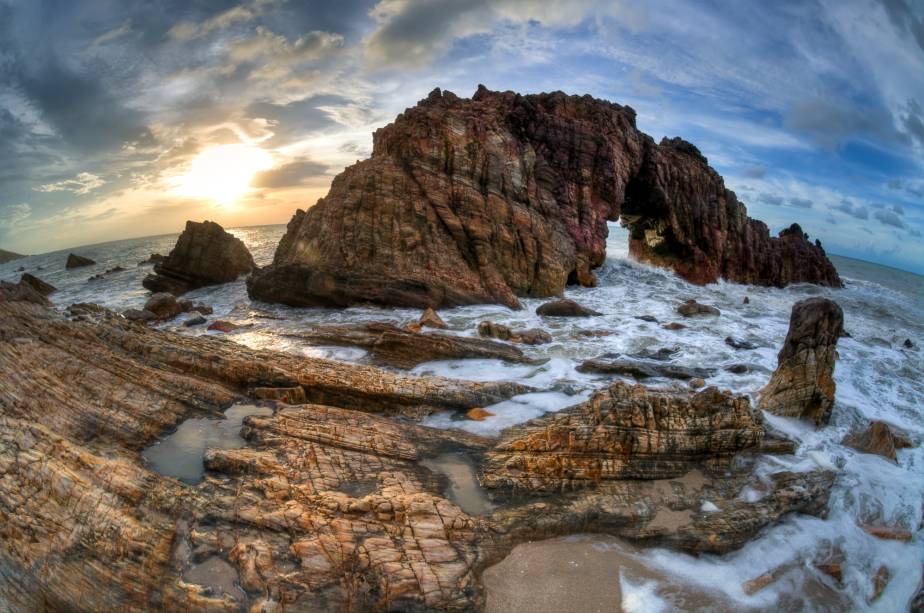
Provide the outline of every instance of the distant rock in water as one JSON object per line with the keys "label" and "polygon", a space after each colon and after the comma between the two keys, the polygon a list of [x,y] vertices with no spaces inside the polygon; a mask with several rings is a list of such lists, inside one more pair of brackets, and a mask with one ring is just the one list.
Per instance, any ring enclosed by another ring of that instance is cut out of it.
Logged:
{"label": "distant rock in water", "polygon": [[39,293],[44,296],[47,296],[56,291],[57,291],[57,288],[50,284],[29,273],[23,273],[20,280],[20,284],[26,284],[30,286]]}
{"label": "distant rock in water", "polygon": [[167,257],[157,253],[153,253],[145,260],[143,260],[138,263],[138,266],[149,264],[155,264],[163,262]]}
{"label": "distant rock in water", "polygon": [[89,258],[71,253],[70,253],[68,257],[65,265],[66,269],[71,269],[75,268],[88,266],[96,264],[96,262]]}
{"label": "distant rock in water", "polygon": [[810,419],[818,425],[827,423],[833,406],[835,391],[833,374],[836,357],[836,344],[843,331],[843,312],[838,304],[826,298],[810,298],[796,303],[792,310],[788,333],[778,357],[778,365],[769,382],[760,395],[759,408],[778,415]]}
{"label": "distant rock in water", "polygon": [[174,248],[164,260],[155,264],[153,274],[147,276],[143,281],[144,287],[154,292],[167,292],[178,295],[200,287],[230,282],[254,269],[255,264],[251,255],[241,240],[228,233],[218,224],[210,221],[199,222],[187,221],[186,228],[179,238]]}
{"label": "distant rock in water", "polygon": [[595,286],[594,270],[604,262],[608,221],[620,219],[630,232],[629,250],[636,258],[672,268],[685,278],[700,285],[721,279],[779,287],[796,281],[841,286],[838,274],[822,250],[797,234],[771,237],[765,224],[748,218],[745,208],[694,146],[680,139],[665,139],[659,144],[636,128],[634,109],[587,96],[569,96],[559,92],[524,96],[480,88],[470,100],[436,89],[425,99],[373,134],[373,156],[346,169],[333,182],[329,194],[308,210],[295,212],[271,265],[251,275],[247,288],[253,298],[299,306],[344,306],[364,302],[423,308],[494,302],[517,308],[520,297],[559,296],[566,285]]}

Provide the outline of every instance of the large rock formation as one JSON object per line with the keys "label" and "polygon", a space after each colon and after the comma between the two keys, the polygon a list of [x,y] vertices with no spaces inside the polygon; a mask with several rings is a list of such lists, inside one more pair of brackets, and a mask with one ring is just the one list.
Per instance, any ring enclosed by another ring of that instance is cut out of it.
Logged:
{"label": "large rock formation", "polygon": [[[582,407],[551,418],[541,434],[535,423],[506,435],[483,466],[494,484],[516,484],[524,497],[481,516],[446,497],[447,481],[427,468],[427,459],[453,449],[478,462],[493,442],[470,434],[430,429],[390,415],[411,415],[421,407],[461,412],[521,393],[523,387],[508,383],[470,383],[435,377],[409,377],[373,368],[247,348],[222,338],[185,336],[137,325],[99,307],[80,305],[78,322],[2,287],[0,293],[0,582],[0,602],[11,610],[92,611],[269,611],[273,610],[402,611],[474,610],[484,604],[479,573],[524,540],[577,532],[604,532],[689,551],[726,552],[743,544],[763,527],[791,512],[823,513],[833,478],[831,472],[777,473],[759,481],[729,461],[736,452],[769,450],[758,419],[743,399],[709,389],[689,399],[617,384]],[[194,486],[150,471],[137,453],[190,417],[216,416],[231,403],[249,396],[312,403],[275,406],[274,415],[246,417],[242,433],[248,444],[239,449],[208,449],[203,456],[207,477]],[[651,480],[677,476],[697,465],[722,467],[718,474],[672,482]],[[765,488],[758,502],[741,497],[744,486]],[[716,507],[708,513],[698,507],[704,498]],[[24,284],[28,296],[42,296]]]}
{"label": "large rock formation", "polygon": [[833,374],[837,354],[836,345],[838,338],[843,335],[843,312],[838,304],[827,298],[810,298],[796,303],[792,309],[788,333],[778,356],[778,365],[766,387],[760,393],[759,408],[778,415],[810,419],[819,425],[827,423],[833,406],[835,390]]}
{"label": "large rock formation", "polygon": [[199,287],[229,282],[254,269],[255,264],[251,255],[241,240],[226,232],[219,224],[209,221],[199,222],[187,221],[186,227],[169,255],[162,261],[155,263],[154,274],[148,275],[143,281],[144,287],[154,292],[165,292],[178,295]]}
{"label": "large rock formation", "polygon": [[800,281],[840,286],[838,275],[821,248],[793,233],[771,238],[765,225],[748,217],[745,209],[693,145],[677,139],[657,143],[636,129],[633,109],[586,96],[568,96],[560,92],[523,96],[510,92],[493,92],[481,87],[470,100],[438,90],[374,134],[372,157],[348,168],[334,180],[329,194],[306,212],[299,210],[290,222],[271,265],[251,276],[248,287],[252,297],[299,306],[322,305],[342,306],[364,301],[419,307],[494,302],[517,307],[519,296],[541,297],[560,294],[567,283],[594,285],[593,269],[603,263],[608,220],[621,219],[631,232],[630,249],[637,257],[672,267],[694,283],[728,280],[777,286]]}

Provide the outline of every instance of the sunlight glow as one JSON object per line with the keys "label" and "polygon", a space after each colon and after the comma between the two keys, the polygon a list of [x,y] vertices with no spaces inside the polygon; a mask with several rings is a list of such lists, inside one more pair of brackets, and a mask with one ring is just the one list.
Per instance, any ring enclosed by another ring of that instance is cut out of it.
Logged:
{"label": "sunlight glow", "polygon": [[208,199],[226,206],[233,203],[247,193],[254,175],[258,172],[271,168],[273,164],[272,156],[264,150],[255,146],[243,144],[230,144],[212,147],[203,151],[194,159],[188,172],[176,178],[176,194],[188,197]]}

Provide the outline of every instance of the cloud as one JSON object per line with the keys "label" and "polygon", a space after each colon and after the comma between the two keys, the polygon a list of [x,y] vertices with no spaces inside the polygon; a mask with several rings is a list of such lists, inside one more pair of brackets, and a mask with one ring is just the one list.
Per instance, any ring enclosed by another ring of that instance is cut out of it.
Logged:
{"label": "cloud", "polygon": [[859,219],[868,219],[869,215],[868,209],[858,204],[853,203],[847,199],[843,199],[841,202],[833,206],[834,209]]}
{"label": "cloud", "polygon": [[0,230],[11,230],[20,224],[31,216],[31,208],[29,204],[25,203],[19,203],[0,208]]}
{"label": "cloud", "polygon": [[908,103],[906,113],[902,118],[902,123],[907,133],[915,139],[919,144],[924,145],[924,122],[922,109],[917,100],[911,99]]}
{"label": "cloud", "polygon": [[767,167],[762,165],[756,165],[745,168],[742,173],[742,176],[749,178],[755,178],[760,179],[765,177],[767,173]]}
{"label": "cloud", "polygon": [[236,6],[214,16],[200,23],[195,23],[187,21],[182,21],[174,25],[167,33],[170,38],[180,41],[189,41],[217,30],[223,30],[235,24],[252,20],[258,7],[265,3],[257,2],[252,7],[243,5]]}
{"label": "cloud", "polygon": [[89,47],[92,48],[107,44],[131,32],[131,25],[130,21],[124,21],[121,25],[106,32],[96,38],[90,43]]}
{"label": "cloud", "polygon": [[782,197],[768,193],[763,192],[758,195],[758,201],[764,204],[775,206],[781,206],[785,200]]}
{"label": "cloud", "polygon": [[301,159],[289,163],[277,168],[257,173],[251,183],[252,188],[283,188],[300,186],[310,179],[322,176],[327,172],[328,167],[321,163],[306,159]]}
{"label": "cloud", "polygon": [[835,148],[854,138],[867,138],[871,137],[887,142],[895,143],[901,140],[901,136],[892,126],[892,118],[883,109],[846,106],[823,98],[805,98],[797,101],[789,108],[784,117],[784,126],[792,131],[806,135],[818,145],[825,148]]}
{"label": "cloud", "polygon": [[812,208],[813,204],[811,200],[803,198],[790,198],[789,203],[793,206],[801,208]]}
{"label": "cloud", "polygon": [[35,188],[35,191],[42,192],[51,192],[66,191],[83,196],[107,183],[98,176],[87,172],[81,172],[73,178],[43,185]]}
{"label": "cloud", "polygon": [[890,208],[881,208],[874,211],[873,214],[874,218],[886,225],[901,229],[905,229],[905,224],[901,218]]}

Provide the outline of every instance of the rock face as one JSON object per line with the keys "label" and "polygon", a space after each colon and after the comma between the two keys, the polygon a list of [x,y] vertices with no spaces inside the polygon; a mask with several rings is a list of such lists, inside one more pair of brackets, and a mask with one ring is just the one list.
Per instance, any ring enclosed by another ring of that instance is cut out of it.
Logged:
{"label": "rock face", "polygon": [[66,269],[70,269],[88,266],[96,264],[94,260],[86,257],[70,253],[65,264]]}
{"label": "rock face", "polygon": [[[746,502],[739,493],[756,479],[728,467],[735,451],[761,450],[762,426],[743,398],[708,390],[689,398],[617,384],[585,404],[508,433],[482,465],[496,484],[515,484],[527,497],[483,515],[471,515],[445,496],[446,486],[425,462],[450,448],[480,463],[493,442],[469,434],[433,429],[391,417],[427,408],[463,413],[524,391],[509,383],[472,383],[435,377],[409,377],[370,367],[247,348],[221,338],[185,336],[132,324],[102,308],[83,305],[84,321],[71,321],[47,307],[0,294],[0,538],[0,601],[13,610],[123,611],[172,610],[195,611],[470,611],[484,605],[479,573],[517,544],[533,538],[588,531],[604,532],[687,551],[725,552],[739,546],[766,525],[791,512],[823,513],[833,478],[829,472],[771,474],[760,502]],[[242,430],[245,448],[207,450],[203,458],[209,476],[193,486],[146,469],[137,453],[188,418],[215,416],[236,399],[278,398],[273,415],[246,417]],[[730,477],[692,479],[685,483],[623,481],[619,475],[648,479],[679,475],[698,462],[720,466]],[[706,514],[692,507],[705,497],[719,509]],[[557,498],[546,495],[567,485],[575,487]]]}
{"label": "rock face", "polygon": [[307,211],[296,212],[270,266],[253,274],[247,287],[254,298],[300,306],[342,306],[365,301],[424,308],[490,302],[516,307],[519,296],[540,297],[559,295],[567,284],[595,285],[594,269],[603,263],[608,220],[622,219],[631,231],[630,250],[639,258],[672,267],[692,282],[705,283],[721,279],[777,286],[802,281],[840,286],[838,275],[822,250],[795,233],[771,238],[765,224],[748,218],[746,210],[694,146],[678,139],[656,142],[636,129],[634,109],[587,96],[568,96],[560,92],[523,96],[510,92],[493,92],[481,87],[470,100],[437,90],[373,135],[373,156],[348,168],[334,180],[328,195]]}
{"label": "rock face", "polygon": [[765,434],[759,414],[753,411],[747,398],[720,391],[713,387],[694,394],[650,390],[638,385],[617,382],[579,406],[507,430],[503,439],[487,456],[485,483],[486,487],[552,491],[590,486],[602,480],[627,479],[662,479],[680,476],[705,459],[716,462],[729,459],[742,450],[759,447]]}
{"label": "rock face", "polygon": [[199,287],[229,282],[254,269],[255,265],[252,257],[243,242],[228,233],[219,225],[210,221],[198,222],[188,221],[174,248],[166,258],[154,264],[154,274],[148,275],[143,281],[144,287],[154,292],[167,292],[178,295]]}
{"label": "rock face", "polygon": [[833,375],[836,357],[836,342],[843,333],[843,312],[838,304],[826,298],[811,298],[796,303],[792,310],[788,333],[778,357],[778,365],[769,382],[760,394],[759,408],[778,415],[810,419],[818,425],[827,423],[834,402],[835,386]]}

